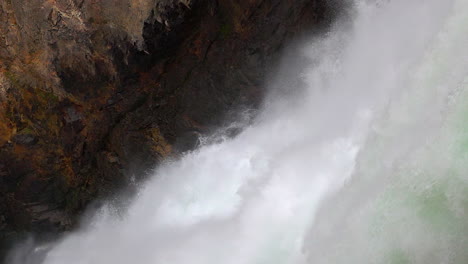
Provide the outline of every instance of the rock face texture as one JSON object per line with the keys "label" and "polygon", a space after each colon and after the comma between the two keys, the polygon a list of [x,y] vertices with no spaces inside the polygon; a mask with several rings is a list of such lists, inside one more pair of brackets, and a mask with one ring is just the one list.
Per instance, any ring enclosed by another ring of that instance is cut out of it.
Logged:
{"label": "rock face texture", "polygon": [[206,133],[219,124],[227,111],[241,105],[255,106],[261,98],[264,76],[278,58],[279,53],[287,41],[308,31],[324,29],[336,14],[335,2],[330,0],[0,0],[0,239],[9,239],[21,232],[55,232],[68,229],[75,223],[76,216],[93,198],[111,194],[113,190],[128,183],[132,175],[141,175],[141,169],[150,167],[162,159],[193,147],[198,133]]}

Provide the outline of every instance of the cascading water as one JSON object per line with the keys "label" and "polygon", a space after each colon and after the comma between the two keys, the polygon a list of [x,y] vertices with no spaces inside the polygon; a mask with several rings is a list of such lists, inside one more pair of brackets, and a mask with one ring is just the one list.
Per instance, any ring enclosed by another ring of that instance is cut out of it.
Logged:
{"label": "cascading water", "polygon": [[57,244],[37,247],[36,252],[44,251],[43,259],[28,259],[20,250],[11,256],[10,263],[76,264],[171,263],[237,263],[468,263],[468,125],[468,0],[394,0],[381,2],[361,1],[356,3],[352,25],[338,26],[324,38],[305,46],[303,54],[311,59],[310,67],[302,70],[300,77],[305,88],[289,98],[270,97],[256,120],[235,138],[205,145],[176,161],[169,162],[157,170],[153,179],[146,183],[124,214],[105,208],[83,229],[67,236]]}

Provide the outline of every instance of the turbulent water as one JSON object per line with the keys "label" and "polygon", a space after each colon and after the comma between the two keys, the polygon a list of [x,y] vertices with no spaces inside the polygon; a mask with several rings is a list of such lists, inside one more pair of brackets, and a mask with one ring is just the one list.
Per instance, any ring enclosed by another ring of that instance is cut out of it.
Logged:
{"label": "turbulent water", "polygon": [[[38,246],[35,251],[44,253],[43,259],[19,250],[11,257],[11,263],[76,264],[111,264],[144,263],[197,264],[226,263],[244,264],[301,263],[457,263],[468,263],[468,0],[391,0],[387,1],[356,1],[351,21],[340,22],[325,36],[305,44],[301,54],[311,63],[300,70],[288,88],[288,81],[278,80],[286,87],[268,98],[261,113],[233,139],[218,137],[177,161],[169,162],[157,170],[152,180],[146,183],[124,214],[108,207],[104,208],[81,230],[67,236],[57,244]],[[286,96],[284,91],[293,91],[294,95]]]}

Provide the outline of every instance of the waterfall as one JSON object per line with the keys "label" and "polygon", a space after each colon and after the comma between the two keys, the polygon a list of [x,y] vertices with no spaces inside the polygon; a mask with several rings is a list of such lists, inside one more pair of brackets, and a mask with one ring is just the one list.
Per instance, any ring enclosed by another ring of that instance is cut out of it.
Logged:
{"label": "waterfall", "polygon": [[36,257],[28,257],[20,248],[12,254],[11,263],[76,264],[124,264],[133,263],[178,264],[343,263],[468,263],[468,257],[468,25],[468,0],[409,0],[361,1],[354,4],[351,21],[340,21],[326,35],[303,44],[299,54],[309,64],[288,77],[296,81],[275,80],[284,86],[281,93],[271,93],[258,115],[239,135],[210,142],[174,161],[169,161],[155,170],[153,177],[145,183],[124,212],[114,210],[111,205],[104,207],[80,229],[51,245],[36,245]]}

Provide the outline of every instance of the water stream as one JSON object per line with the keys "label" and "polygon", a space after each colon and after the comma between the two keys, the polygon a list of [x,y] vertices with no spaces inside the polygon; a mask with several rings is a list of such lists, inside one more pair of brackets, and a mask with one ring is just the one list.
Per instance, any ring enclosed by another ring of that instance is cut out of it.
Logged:
{"label": "water stream", "polygon": [[[88,224],[53,245],[37,246],[35,251],[45,251],[41,264],[126,264],[130,263],[187,264],[360,263],[389,263],[394,264],[417,263],[468,263],[468,0],[390,0],[386,1],[356,1],[351,21],[338,22],[327,35],[303,44],[301,56],[311,62],[293,77],[301,81],[301,87],[283,87],[297,90],[290,96],[275,92],[265,100],[265,105],[253,122],[234,138],[227,138],[203,145],[176,161],[171,161],[158,168],[124,213],[118,212],[110,206],[102,208]],[[16,264],[30,262],[19,249],[10,262]]]}

